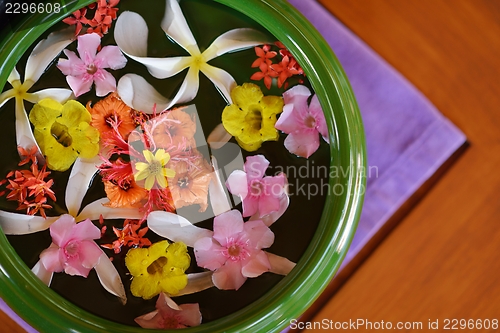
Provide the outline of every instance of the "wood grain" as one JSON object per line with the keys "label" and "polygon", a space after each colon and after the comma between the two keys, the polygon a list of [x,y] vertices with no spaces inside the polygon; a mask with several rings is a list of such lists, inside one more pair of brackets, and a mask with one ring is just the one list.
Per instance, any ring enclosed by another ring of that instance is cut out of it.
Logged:
{"label": "wood grain", "polygon": [[407,78],[468,136],[470,147],[318,313],[312,321],[330,320],[342,322],[360,318],[374,322],[383,320],[393,322],[420,321],[426,326],[429,320],[439,319],[441,330],[445,319],[500,319],[500,174],[499,170],[500,155],[500,1],[461,1],[399,0],[365,1],[319,0],[322,4]]}

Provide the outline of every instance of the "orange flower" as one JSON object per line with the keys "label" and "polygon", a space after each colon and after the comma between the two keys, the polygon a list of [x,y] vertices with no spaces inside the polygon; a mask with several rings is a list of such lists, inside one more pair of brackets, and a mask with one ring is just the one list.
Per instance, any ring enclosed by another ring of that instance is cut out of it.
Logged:
{"label": "orange flower", "polygon": [[155,144],[159,148],[170,148],[173,144],[174,146],[187,145],[192,145],[194,141],[194,135],[196,131],[196,125],[190,115],[179,108],[166,112],[153,119],[155,124],[157,124],[152,131]]}
{"label": "orange flower", "polygon": [[169,186],[176,209],[186,206],[196,204],[200,205],[200,212],[205,211],[208,205],[207,203],[208,197],[208,187],[211,180],[211,174],[212,170],[210,166],[201,155],[194,160],[194,164],[189,164],[185,161],[173,162],[171,167],[176,171],[175,177],[167,179]]}
{"label": "orange flower", "polygon": [[91,125],[100,131],[102,137],[105,138],[107,133],[112,132],[115,126],[122,137],[126,139],[130,132],[135,129],[136,125],[132,116],[133,110],[129,107],[120,99],[116,93],[113,93],[102,100],[98,102],[92,107],[90,105],[90,101],[87,105],[87,109],[91,113],[92,117]]}
{"label": "orange flower", "polygon": [[141,207],[142,205],[141,201],[147,197],[148,193],[145,189],[137,185],[132,176],[126,179],[119,182],[113,180],[109,181],[104,181],[105,191],[110,202],[104,205],[113,208],[123,207],[121,208],[130,208]]}

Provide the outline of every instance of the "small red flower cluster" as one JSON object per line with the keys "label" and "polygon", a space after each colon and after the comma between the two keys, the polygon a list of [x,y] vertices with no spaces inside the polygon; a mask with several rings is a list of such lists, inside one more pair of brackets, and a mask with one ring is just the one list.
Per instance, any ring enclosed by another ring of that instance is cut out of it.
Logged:
{"label": "small red flower cluster", "polygon": [[46,165],[39,169],[36,156],[38,151],[36,145],[28,151],[21,147],[17,148],[22,159],[18,166],[22,166],[31,162],[30,170],[15,170],[8,173],[5,180],[0,181],[0,186],[6,185],[6,190],[0,192],[1,196],[5,195],[8,189],[10,191],[5,198],[10,201],[17,201],[18,205],[17,210],[26,210],[28,215],[34,215],[39,212],[42,217],[46,218],[45,209],[50,209],[53,207],[47,203],[48,198],[56,202],[56,198],[51,186],[54,184],[52,179],[46,181],[45,178],[51,173],[46,170]]}
{"label": "small red flower cluster", "polygon": [[[120,0],[98,0],[97,2],[79,10],[73,12],[71,16],[62,21],[69,25],[75,25],[75,36],[78,36],[81,32],[84,26],[87,28],[85,33],[98,33],[102,38],[104,34],[107,34],[113,20],[116,20],[118,8],[113,8],[118,5]],[[87,11],[96,9],[92,19],[87,18]]]}
{"label": "small red flower cluster", "polygon": [[[110,244],[106,244],[100,245],[104,248],[114,250],[115,255],[116,254],[120,253],[123,246],[130,247],[139,247],[150,246],[152,243],[145,235],[149,229],[148,230],[148,226],[142,227],[143,221],[127,219],[124,222],[122,230],[113,226],[113,231],[117,239]],[[104,226],[100,229],[103,235],[106,231],[107,227]],[[105,223],[101,215],[99,222],[102,226]]]}
{"label": "small red flower cluster", "polygon": [[[258,58],[253,63],[251,67],[254,68],[259,68],[260,71],[255,73],[251,76],[251,80],[260,80],[264,79],[264,83],[267,88],[270,89],[272,84],[273,78],[277,78],[277,84],[279,89],[284,85],[285,90],[288,86],[288,82],[286,82],[289,78],[295,75],[301,75],[305,76],[304,72],[296,60],[281,42],[276,42],[275,44],[279,49],[279,53],[282,60],[274,64],[272,59],[276,59],[278,52],[271,50],[271,45],[267,44],[262,47],[255,47],[255,51]],[[299,83],[303,83],[303,81],[299,79]]]}

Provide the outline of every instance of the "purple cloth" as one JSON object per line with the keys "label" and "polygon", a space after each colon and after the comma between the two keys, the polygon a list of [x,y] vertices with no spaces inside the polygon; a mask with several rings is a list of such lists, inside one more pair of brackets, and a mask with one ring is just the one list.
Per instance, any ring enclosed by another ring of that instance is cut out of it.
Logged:
{"label": "purple cloth", "polygon": [[412,194],[461,146],[466,142],[465,136],[452,124],[412,85],[363,42],[336,19],[315,0],[289,0],[316,28],[323,36],[331,47],[342,65],[351,84],[359,106],[365,127],[368,160],[367,185],[363,209],[356,234],[344,261],[342,268],[363,248],[370,239]]}
{"label": "purple cloth", "polygon": [[[323,35],[336,54],[348,77],[356,96],[365,126],[369,167],[367,171],[368,179],[364,206],[358,228],[350,249],[344,261],[344,266],[364,247],[367,242],[393,214],[466,140],[465,136],[437,111],[433,105],[404,78],[339,22],[326,10],[314,0],[290,0],[288,1],[303,13]],[[37,332],[19,318],[4,302],[0,300],[0,309],[4,311],[30,333]]]}

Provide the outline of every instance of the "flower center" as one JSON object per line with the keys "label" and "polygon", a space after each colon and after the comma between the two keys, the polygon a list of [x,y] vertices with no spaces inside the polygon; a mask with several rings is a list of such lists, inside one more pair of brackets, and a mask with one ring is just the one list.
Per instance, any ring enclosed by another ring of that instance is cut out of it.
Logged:
{"label": "flower center", "polygon": [[233,245],[229,247],[227,251],[229,256],[234,257],[238,257],[240,254],[241,250],[239,246],[237,245]]}
{"label": "flower center", "polygon": [[153,262],[147,267],[147,272],[152,275],[159,273],[161,274],[163,271],[163,267],[167,264],[168,260],[166,257],[160,257]]}
{"label": "flower center", "polygon": [[179,328],[179,325],[180,323],[177,317],[175,316],[170,316],[162,318],[164,319],[162,328],[167,329],[174,329]]}
{"label": "flower center", "polygon": [[65,255],[68,257],[73,257],[77,255],[79,251],[79,246],[78,242],[71,242],[67,244],[67,245],[64,249]]}
{"label": "flower center", "polygon": [[305,118],[304,123],[308,128],[315,128],[316,126],[316,122],[315,118],[311,115],[309,115]]}
{"label": "flower center", "polygon": [[189,179],[186,175],[185,177],[179,178],[177,182],[178,186],[181,188],[187,188],[189,185]]}
{"label": "flower center", "polygon": [[201,54],[200,55],[191,57],[193,58],[192,66],[199,68],[206,62]]}
{"label": "flower center", "polygon": [[67,147],[71,146],[72,142],[72,138],[70,134],[68,132],[68,127],[56,121],[52,124],[51,129],[51,135],[55,138],[57,142],[65,147]]}
{"label": "flower center", "polygon": [[98,69],[96,65],[92,63],[93,64],[88,65],[87,70],[86,70],[88,74],[92,75],[96,73]]}
{"label": "flower center", "polygon": [[248,239],[246,242],[241,240],[230,238],[228,241],[227,248],[223,249],[222,254],[227,258],[232,261],[236,261],[245,260],[248,256],[249,258],[250,254],[246,248],[249,244],[249,243]]}
{"label": "flower center", "polygon": [[149,173],[154,175],[158,175],[161,174],[162,166],[161,162],[156,160],[154,160],[149,164],[148,169]]}
{"label": "flower center", "polygon": [[257,131],[261,131],[260,130],[262,126],[262,115],[260,109],[256,108],[254,109],[253,109],[245,116],[245,120],[253,130]]}

